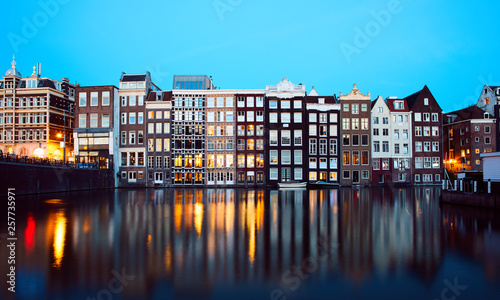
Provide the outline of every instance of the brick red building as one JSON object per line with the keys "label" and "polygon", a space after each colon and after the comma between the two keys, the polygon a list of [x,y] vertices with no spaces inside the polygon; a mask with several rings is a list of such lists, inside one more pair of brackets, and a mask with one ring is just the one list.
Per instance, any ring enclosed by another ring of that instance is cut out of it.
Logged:
{"label": "brick red building", "polygon": [[442,135],[442,109],[426,85],[423,89],[405,98],[412,115],[413,126],[412,135],[413,171],[413,184],[441,184],[443,172],[442,166],[443,158]]}
{"label": "brick red building", "polygon": [[494,152],[496,151],[496,139],[495,130],[496,120],[487,112],[476,106],[471,106],[463,109],[445,114],[443,120],[443,125],[444,139],[443,150],[445,157],[446,168],[452,172],[463,171],[483,171],[482,161],[479,154]]}

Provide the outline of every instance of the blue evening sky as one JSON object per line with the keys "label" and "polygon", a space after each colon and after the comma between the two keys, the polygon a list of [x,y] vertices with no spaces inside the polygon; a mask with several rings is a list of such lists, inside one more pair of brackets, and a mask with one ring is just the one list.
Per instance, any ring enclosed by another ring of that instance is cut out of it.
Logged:
{"label": "blue evening sky", "polygon": [[355,82],[363,93],[370,91],[373,100],[379,95],[404,97],[417,91],[427,84],[445,112],[461,108],[475,103],[484,84],[500,85],[500,42],[499,1],[395,0],[330,1],[324,0],[295,1],[231,0],[134,1],[58,0],[36,1],[6,1],[0,13],[3,21],[0,52],[1,64],[6,72],[15,52],[18,69],[23,76],[29,76],[35,63],[42,63],[42,75],[57,79],[64,77],[84,85],[118,85],[121,72],[132,73],[150,71],[155,82],[164,90],[171,90],[173,74],[205,74],[214,76],[214,84],[222,88],[265,88],[265,84],[276,84],[285,76],[293,82],[305,84],[307,92],[314,85],[321,96],[349,92]]}

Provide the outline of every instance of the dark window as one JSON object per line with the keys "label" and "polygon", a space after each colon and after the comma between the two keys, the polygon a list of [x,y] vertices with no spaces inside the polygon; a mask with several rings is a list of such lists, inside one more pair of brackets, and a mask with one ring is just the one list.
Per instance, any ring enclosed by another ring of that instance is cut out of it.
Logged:
{"label": "dark window", "polygon": [[352,145],[355,146],[359,146],[359,135],[352,135]]}
{"label": "dark window", "polygon": [[368,139],[368,135],[362,135],[362,146],[368,146],[369,144]]}
{"label": "dark window", "polygon": [[245,176],[244,172],[238,172],[238,183],[245,183]]}

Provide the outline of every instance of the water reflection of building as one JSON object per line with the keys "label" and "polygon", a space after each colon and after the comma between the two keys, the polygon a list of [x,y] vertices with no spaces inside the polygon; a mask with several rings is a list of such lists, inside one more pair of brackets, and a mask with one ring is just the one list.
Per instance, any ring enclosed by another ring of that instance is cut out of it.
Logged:
{"label": "water reflection of building", "polygon": [[364,278],[369,276],[373,268],[373,250],[372,246],[373,238],[377,236],[377,232],[373,232],[371,226],[373,221],[371,197],[367,189],[359,189],[343,188],[340,190],[341,196],[341,205],[339,241],[340,245],[339,250],[339,254],[341,258],[340,263],[342,270],[352,278],[355,283],[360,283]]}
{"label": "water reflection of building", "polygon": [[500,260],[498,260],[498,250],[500,246],[500,222],[498,218],[498,214],[494,211],[478,208],[444,204],[441,208],[442,238],[444,243],[448,245],[450,251],[457,251],[462,255],[469,257],[474,257],[485,266],[484,273],[489,280],[498,282],[500,278]]}
{"label": "water reflection of building", "polygon": [[[19,267],[29,264],[31,268],[45,271],[49,293],[59,293],[63,286],[77,286],[97,292],[111,279],[113,270],[136,276],[123,291],[123,297],[139,297],[166,284],[178,294],[186,297],[209,294],[220,286],[238,284],[270,284],[288,291],[293,284],[283,279],[299,272],[304,262],[320,262],[311,269],[310,278],[302,282],[306,285],[311,278],[330,280],[336,273],[357,283],[375,276],[385,276],[391,272],[409,270],[426,282],[432,282],[441,265],[445,249],[443,242],[470,256],[479,258],[490,276],[499,276],[486,265],[498,266],[498,255],[487,250],[487,243],[495,243],[495,239],[483,237],[483,233],[500,231],[497,223],[484,221],[478,216],[446,209],[440,212],[438,201],[439,190],[423,188],[407,189],[357,189],[343,188],[339,190],[286,191],[255,189],[177,189],[120,190],[102,193],[86,192],[72,198],[75,202],[85,204],[35,213],[26,225],[26,231],[20,231],[19,239],[34,247],[30,253],[27,247],[19,247]],[[61,206],[61,202],[54,201],[45,204],[56,208]],[[329,250],[326,261],[320,261],[325,248]],[[29,230],[35,230],[34,241],[29,240]]]}

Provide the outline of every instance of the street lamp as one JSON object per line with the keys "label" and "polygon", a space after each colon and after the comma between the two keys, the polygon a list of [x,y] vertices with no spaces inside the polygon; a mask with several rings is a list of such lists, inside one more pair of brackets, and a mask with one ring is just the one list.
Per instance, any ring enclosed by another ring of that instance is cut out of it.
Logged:
{"label": "street lamp", "polygon": [[[65,110],[63,110],[64,115],[63,124],[63,142],[60,143],[60,147],[63,148],[63,163],[66,163],[66,132],[65,128],[66,122]],[[61,138],[61,133],[58,133],[57,136],[59,138]]]}
{"label": "street lamp", "polygon": [[64,139],[63,141],[64,145],[63,150],[64,150],[63,155],[63,163],[66,163],[66,133],[65,129],[66,125],[66,121],[65,110],[63,111],[64,115],[63,126],[64,135]]}

